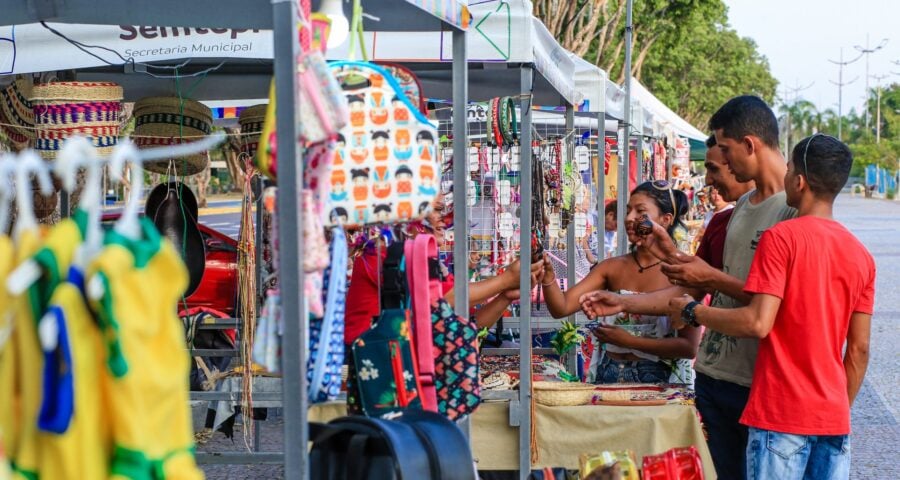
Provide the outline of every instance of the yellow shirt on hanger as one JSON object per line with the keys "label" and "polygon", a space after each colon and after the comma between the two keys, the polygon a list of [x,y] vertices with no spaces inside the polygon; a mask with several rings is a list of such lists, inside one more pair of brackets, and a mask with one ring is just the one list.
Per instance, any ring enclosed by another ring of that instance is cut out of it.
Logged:
{"label": "yellow shirt on hanger", "polygon": [[38,442],[41,454],[38,471],[41,479],[106,479],[109,475],[111,433],[105,408],[101,400],[100,381],[105,369],[103,352],[98,329],[86,304],[80,274],[72,267],[68,280],[57,286],[49,306],[50,312],[61,317],[64,322],[71,356],[71,364],[63,367],[69,369],[73,377],[74,407],[68,427],[61,433],[38,431]]}
{"label": "yellow shirt on hanger", "polygon": [[[83,212],[77,211],[73,217],[64,220],[48,231],[41,229],[37,231],[23,233],[17,244],[18,265],[32,258],[42,267],[44,274],[17,302],[13,336],[15,343],[13,402],[13,422],[17,424],[17,437],[9,449],[14,475],[18,478],[33,480],[40,478],[39,469],[41,452],[40,437],[37,424],[38,413],[42,401],[43,353],[38,336],[37,325],[44,313],[52,295],[60,281],[61,273],[68,270],[81,239],[87,217]],[[42,238],[45,243],[41,246]]]}
{"label": "yellow shirt on hanger", "polygon": [[[11,377],[0,379],[0,384],[5,389],[7,385],[11,385],[10,394],[12,406],[10,410],[11,418],[5,421],[11,424],[9,434],[8,451],[15,479],[32,480],[38,478],[36,471],[39,459],[39,449],[37,445],[37,414],[41,399],[41,376],[43,361],[35,320],[35,310],[39,309],[39,305],[33,305],[27,294],[12,300],[14,312],[12,336],[4,360],[11,354],[11,371],[3,371]],[[16,247],[17,266],[31,258],[38,250],[40,245],[41,231],[25,231],[18,240]]]}
{"label": "yellow shirt on hanger", "polygon": [[[13,368],[10,351],[13,316],[12,301],[4,285],[0,285],[0,382],[14,378],[11,373]],[[10,472],[6,449],[10,441],[13,430],[11,414],[13,407],[12,403],[13,395],[0,394],[0,480],[6,480],[10,478]],[[8,236],[0,234],[0,279],[6,279],[12,270],[15,263],[15,253],[13,243]],[[11,392],[12,386],[0,383],[0,392]]]}
{"label": "yellow shirt on hanger", "polygon": [[112,231],[107,233],[105,250],[91,263],[86,273],[89,283],[96,276],[104,285],[104,298],[91,304],[105,330],[104,337],[110,351],[118,349],[123,353],[125,368],[120,368],[121,376],[106,375],[107,384],[104,389],[113,435],[113,458],[111,471],[113,479],[155,478],[169,480],[186,480],[203,479],[203,474],[196,466],[193,454],[193,430],[189,404],[189,362],[182,323],[176,315],[177,302],[187,286],[188,274],[180,257],[169,242],[162,239],[154,226],[146,219],[140,219],[145,239],[133,242]]}

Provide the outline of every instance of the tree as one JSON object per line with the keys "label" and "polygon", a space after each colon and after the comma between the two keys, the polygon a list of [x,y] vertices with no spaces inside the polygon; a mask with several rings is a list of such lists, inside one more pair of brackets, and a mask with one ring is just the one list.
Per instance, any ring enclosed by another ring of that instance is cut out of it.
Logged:
{"label": "tree", "polygon": [[[759,54],[753,41],[741,37],[727,25],[727,9],[722,0],[642,0],[634,3],[633,61],[631,74],[650,88],[658,98],[689,121],[702,126],[718,107],[733,96],[746,93],[755,93],[772,102],[777,83],[771,75],[767,60]],[[545,24],[562,46],[598,65],[618,84],[624,81],[624,45],[626,14],[626,0],[533,0],[534,12]]]}

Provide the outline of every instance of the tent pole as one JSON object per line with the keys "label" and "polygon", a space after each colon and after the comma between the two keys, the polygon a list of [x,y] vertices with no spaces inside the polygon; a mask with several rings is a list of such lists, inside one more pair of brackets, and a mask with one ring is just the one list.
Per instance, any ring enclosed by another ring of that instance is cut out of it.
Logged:
{"label": "tent pole", "polygon": [[597,237],[597,247],[596,257],[598,261],[602,261],[605,257],[605,253],[607,249],[605,242],[605,193],[606,187],[605,182],[606,145],[605,138],[606,134],[605,129],[605,112],[601,110],[597,115],[598,126],[597,135],[597,153],[598,157],[597,168],[597,186],[596,190],[597,194],[596,200],[597,216],[595,228]]}
{"label": "tent pole", "polygon": [[309,479],[307,448],[308,444],[306,366],[307,324],[303,307],[303,273],[302,266],[303,239],[300,233],[302,210],[298,204],[301,190],[302,172],[302,152],[298,150],[295,128],[299,106],[296,96],[296,59],[299,48],[296,32],[297,4],[294,0],[272,0],[274,20],[274,60],[277,106],[276,128],[278,132],[277,145],[279,156],[279,191],[277,197],[280,251],[279,260],[280,285],[283,317],[289,320],[284,323],[283,360],[284,455],[285,479]]}
{"label": "tent pole", "polygon": [[[454,28],[452,32],[453,50],[453,64],[452,68],[453,82],[453,184],[461,187],[453,189],[453,224],[454,240],[453,249],[455,312],[461,318],[469,318],[468,271],[468,212],[466,202],[468,134],[467,109],[468,97],[468,73],[466,39],[466,32]],[[469,416],[459,424],[467,438],[471,438]]]}
{"label": "tent pole", "polygon": [[531,219],[533,190],[532,167],[532,148],[531,144],[532,130],[532,65],[521,66],[520,75],[520,89],[522,96],[520,103],[522,117],[520,139],[520,166],[521,188],[520,223],[520,257],[522,264],[520,275],[520,378],[518,416],[520,424],[519,431],[519,478],[525,480],[529,477],[531,468],[531,413],[531,387],[532,383],[531,352],[532,339],[531,330],[531,293],[532,287],[529,266],[532,252],[531,243],[533,222],[537,222],[543,219]]}
{"label": "tent pole", "polygon": [[[567,289],[571,289],[575,285],[576,279],[575,262],[576,264],[576,237],[574,213],[575,211],[575,198],[572,199],[573,204],[572,208],[573,216],[570,220],[566,230],[567,276]],[[567,103],[565,114],[566,154],[566,162],[572,163],[574,159],[575,138],[574,117],[574,107]],[[571,365],[566,365],[567,369],[578,364],[573,354],[570,360],[572,360]],[[575,322],[575,314],[569,316],[568,320],[573,323]],[[581,175],[577,165],[574,168],[574,174]],[[573,196],[577,197],[576,192],[572,192]],[[575,373],[574,368],[570,372]]]}
{"label": "tent pole", "polygon": [[625,232],[625,214],[630,186],[629,181],[630,159],[630,145],[632,113],[631,111],[632,99],[631,81],[633,26],[632,14],[633,10],[633,0],[627,0],[625,39],[625,62],[624,69],[625,87],[624,132],[622,148],[623,155],[620,159],[620,181],[618,187],[618,212],[617,216],[618,228],[618,246],[617,251],[618,255],[625,255],[627,247],[627,236]]}

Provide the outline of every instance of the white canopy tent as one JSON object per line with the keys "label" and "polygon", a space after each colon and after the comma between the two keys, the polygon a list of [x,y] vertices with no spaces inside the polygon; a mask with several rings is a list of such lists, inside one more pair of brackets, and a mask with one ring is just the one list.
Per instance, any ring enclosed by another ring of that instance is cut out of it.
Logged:
{"label": "white canopy tent", "polygon": [[673,111],[652,94],[647,88],[636,79],[632,78],[632,90],[633,98],[638,100],[649,111],[652,116],[652,120],[656,125],[656,129],[665,132],[669,131],[680,136],[699,141],[705,141],[708,136],[685,120]]}

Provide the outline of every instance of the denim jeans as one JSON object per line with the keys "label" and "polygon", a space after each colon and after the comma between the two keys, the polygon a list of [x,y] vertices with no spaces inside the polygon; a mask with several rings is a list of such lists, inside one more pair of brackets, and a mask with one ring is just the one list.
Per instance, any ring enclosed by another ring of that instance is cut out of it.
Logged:
{"label": "denim jeans", "polygon": [[670,370],[669,366],[661,362],[655,362],[647,360],[635,361],[620,361],[612,359],[607,355],[604,355],[597,368],[596,382],[604,384],[615,383],[667,383],[670,375]]}
{"label": "denim jeans", "polygon": [[708,446],[719,478],[726,479],[743,480],[746,474],[747,427],[740,424],[739,420],[748,401],[750,389],[734,383],[718,380],[698,372],[695,379],[696,406],[701,416],[708,435]]}
{"label": "denim jeans", "polygon": [[783,480],[844,480],[849,478],[850,460],[850,440],[848,435],[822,436],[797,435],[750,428],[747,452],[747,475],[750,480],[778,479]]}

